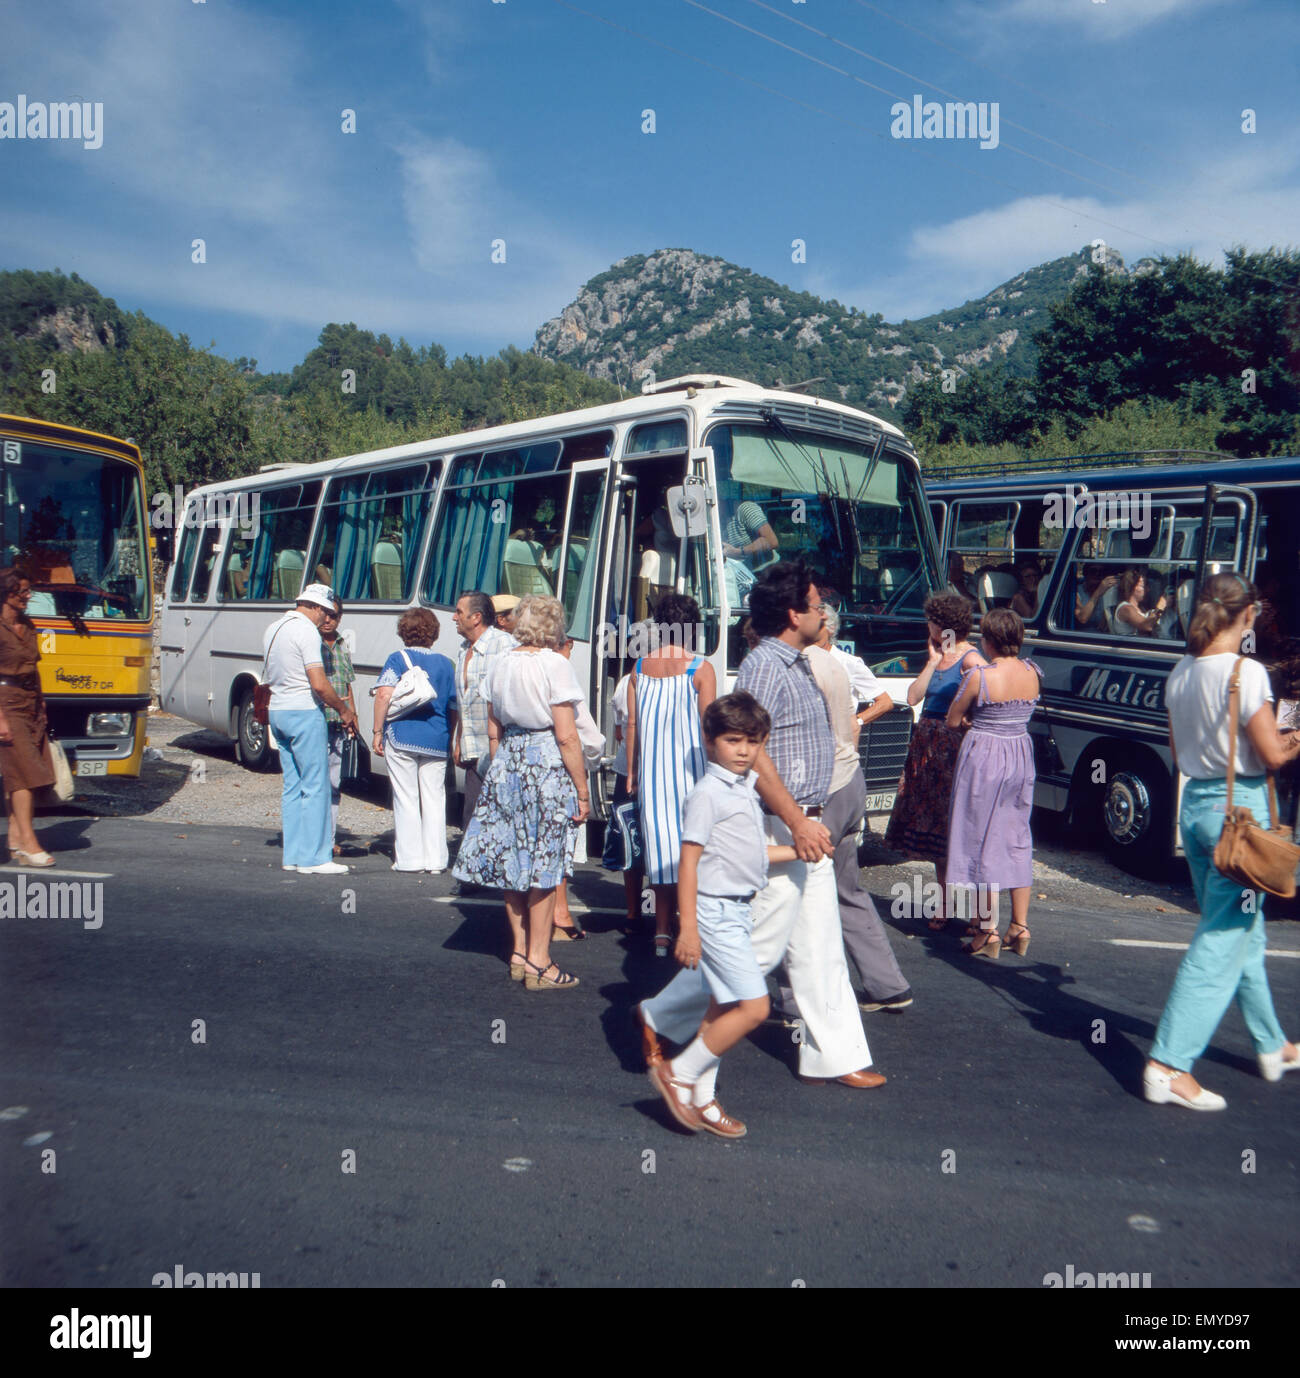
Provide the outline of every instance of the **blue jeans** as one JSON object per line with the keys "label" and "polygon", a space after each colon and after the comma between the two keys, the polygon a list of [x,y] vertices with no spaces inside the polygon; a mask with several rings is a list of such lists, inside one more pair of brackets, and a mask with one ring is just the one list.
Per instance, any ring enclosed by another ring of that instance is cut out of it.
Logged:
{"label": "blue jeans", "polygon": [[[1154,1061],[1186,1073],[1196,1059],[1201,1056],[1235,996],[1257,1054],[1278,1052],[1286,1040],[1275,1012],[1265,970],[1265,925],[1262,893],[1247,891],[1214,868],[1212,856],[1224,822],[1226,780],[1189,780],[1184,790],[1180,818],[1180,832],[1202,918],[1179,968],[1162,1015],[1150,1056]],[[1261,822],[1269,818],[1265,777],[1237,777],[1233,805],[1246,805]]]}
{"label": "blue jeans", "polygon": [[283,779],[282,802],[283,864],[290,866],[315,866],[330,860],[332,855],[328,737],[324,710],[270,710],[269,724],[279,744]]}

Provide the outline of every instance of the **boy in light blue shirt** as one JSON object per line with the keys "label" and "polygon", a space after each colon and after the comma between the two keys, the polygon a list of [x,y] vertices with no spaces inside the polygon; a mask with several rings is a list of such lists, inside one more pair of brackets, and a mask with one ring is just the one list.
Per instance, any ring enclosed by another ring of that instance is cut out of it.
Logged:
{"label": "boy in light blue shirt", "polygon": [[[648,1076],[678,1122],[695,1133],[702,1129],[724,1138],[742,1138],[747,1127],[724,1111],[714,1095],[720,1057],[760,1026],[768,1013],[767,985],[752,947],[750,902],[767,881],[768,863],[797,860],[794,847],[768,845],[752,767],[770,732],[770,716],[753,696],[741,690],[712,702],[703,714],[703,732],[710,765],[685,799],[678,883],[679,932],[674,955],[684,967],[697,970],[710,995],[710,1005],[695,1039],[673,1061],[652,1061]],[[640,1010],[644,1028],[653,1029],[653,1000]]]}

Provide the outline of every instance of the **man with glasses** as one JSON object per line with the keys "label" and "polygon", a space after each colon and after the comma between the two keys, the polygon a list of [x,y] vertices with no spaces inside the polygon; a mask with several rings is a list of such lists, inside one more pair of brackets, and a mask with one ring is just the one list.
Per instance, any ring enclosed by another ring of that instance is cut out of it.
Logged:
{"label": "man with glasses", "polygon": [[[770,714],[772,731],[755,765],[769,844],[795,846],[800,861],[771,865],[767,886],[752,898],[752,943],[762,971],[771,972],[783,958],[803,1024],[798,1056],[801,1079],[816,1084],[830,1079],[863,1090],[884,1084],[886,1078],[869,1070],[871,1058],[847,969],[837,899],[832,838],[821,820],[833,776],[835,745],[826,700],[818,688],[806,653],[822,632],[824,608],[808,567],[801,559],[774,564],[758,580],[750,594],[750,618],[760,641],[741,664],[735,688],[749,691]],[[647,1063],[662,1059],[657,1034],[683,1043],[692,1039],[709,1004],[708,989],[697,970],[682,970],[658,996],[638,1006]]]}

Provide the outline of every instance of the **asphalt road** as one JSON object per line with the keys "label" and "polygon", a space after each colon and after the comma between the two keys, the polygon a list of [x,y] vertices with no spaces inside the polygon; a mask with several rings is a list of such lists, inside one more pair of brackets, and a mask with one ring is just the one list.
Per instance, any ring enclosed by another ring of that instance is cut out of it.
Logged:
{"label": "asphalt road", "polygon": [[[771,1028],[727,1058],[719,1085],[722,1102],[751,1127],[740,1143],[683,1134],[668,1122],[641,1069],[628,1006],[663,982],[671,967],[616,931],[622,889],[590,867],[574,883],[593,937],[555,950],[583,980],[577,992],[529,993],[506,979],[504,921],[496,901],[447,903],[452,878],[396,876],[373,854],[343,879],[284,874],[264,829],[67,818],[42,830],[68,878],[104,883],[101,927],[68,918],[0,918],[0,1164],[3,1286],[147,1287],[160,1271],[255,1271],[267,1287],[506,1286],[1040,1286],[1051,1271],[1150,1272],[1152,1286],[1294,1286],[1298,1076],[1272,1086],[1260,1080],[1240,1016],[1231,1010],[1197,1074],[1230,1102],[1218,1116],[1144,1104],[1139,1071],[1178,960],[1191,928],[1182,916],[1036,906],[1029,957],[975,962],[905,919],[890,922],[892,940],[917,1000],[906,1013],[864,1015],[883,1090],[801,1085],[788,1033]],[[1293,1033],[1300,974],[1300,924],[1270,923],[1270,976],[1282,1021]]]}

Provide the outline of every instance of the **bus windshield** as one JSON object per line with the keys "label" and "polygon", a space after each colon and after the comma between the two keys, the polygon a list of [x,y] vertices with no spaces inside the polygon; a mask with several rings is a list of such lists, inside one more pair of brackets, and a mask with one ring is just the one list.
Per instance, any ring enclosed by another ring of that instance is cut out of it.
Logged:
{"label": "bus windshield", "polygon": [[25,441],[7,441],[5,446],[2,542],[4,565],[19,564],[30,577],[33,594],[27,610],[30,615],[144,621],[151,615],[151,584],[138,468],[122,460],[86,451]]}
{"label": "bus windshield", "polygon": [[848,614],[919,613],[926,596],[943,585],[928,540],[921,484],[914,462],[899,449],[780,425],[724,424],[711,429],[705,442],[713,447],[729,603],[738,607],[754,577],[775,560],[803,557],[837,597],[838,606]]}

